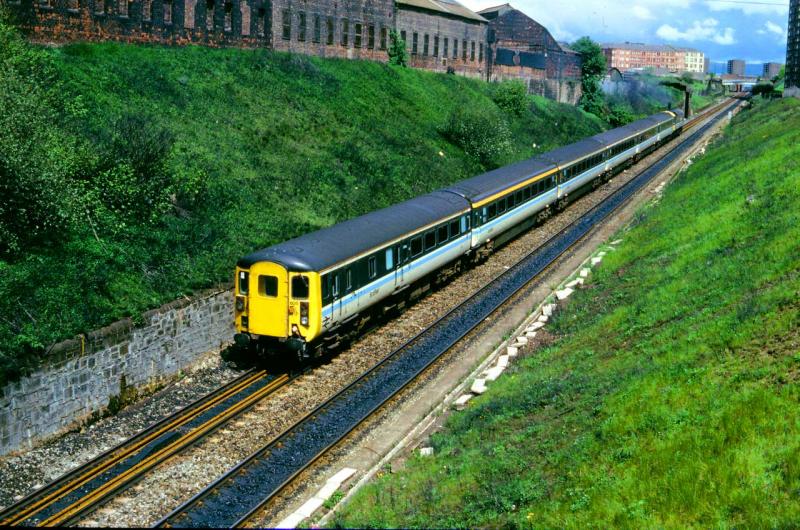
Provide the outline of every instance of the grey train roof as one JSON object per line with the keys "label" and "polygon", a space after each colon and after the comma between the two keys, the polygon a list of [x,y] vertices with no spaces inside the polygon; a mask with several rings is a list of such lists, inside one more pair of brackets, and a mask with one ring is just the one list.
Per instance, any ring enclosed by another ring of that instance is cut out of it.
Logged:
{"label": "grey train roof", "polygon": [[662,112],[655,115],[635,121],[627,125],[601,133],[592,137],[598,141],[604,143],[609,146],[645,130],[662,123],[667,122],[674,118],[665,112]]}
{"label": "grey train roof", "polygon": [[494,170],[459,182],[441,191],[454,193],[468,199],[472,202],[478,202],[497,193],[524,181],[535,175],[546,172],[556,167],[553,163],[535,158],[531,158],[520,162],[499,168]]}
{"label": "grey train roof", "polygon": [[434,192],[390,207],[360,216],[253,253],[239,260],[238,267],[247,268],[258,262],[267,261],[277,263],[292,271],[320,271],[381,246],[406,234],[468,209],[469,205],[464,199],[451,193]]}
{"label": "grey train roof", "polygon": [[542,154],[538,158],[560,166],[568,165],[571,162],[585,157],[606,148],[606,144],[600,142],[592,136],[573,144],[561,147],[549,152]]}

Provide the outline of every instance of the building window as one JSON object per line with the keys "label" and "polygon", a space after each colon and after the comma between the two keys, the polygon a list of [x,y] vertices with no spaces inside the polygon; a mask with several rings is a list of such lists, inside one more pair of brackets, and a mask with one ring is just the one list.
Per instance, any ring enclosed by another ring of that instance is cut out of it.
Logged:
{"label": "building window", "polygon": [[483,59],[484,49],[483,43],[480,43],[479,46],[479,62],[483,63]]}
{"label": "building window", "polygon": [[282,40],[291,40],[291,13],[287,8],[282,11]]}
{"label": "building window", "polygon": [[462,60],[465,61],[467,60],[467,42],[466,40],[462,40]]}
{"label": "building window", "polygon": [[38,5],[43,8],[51,8],[52,6],[50,2],[52,0],[39,0]]}
{"label": "building window", "polygon": [[164,0],[163,5],[163,22],[168,25],[172,23],[172,0]]}
{"label": "building window", "polygon": [[315,43],[319,43],[321,40],[321,17],[318,15],[314,15],[314,24],[312,41]]}
{"label": "building window", "polygon": [[120,17],[127,18],[128,16],[128,0],[118,0],[117,4],[118,6],[118,14]]}
{"label": "building window", "polygon": [[412,35],[412,55],[416,55],[418,52],[418,33],[414,32]]}
{"label": "building window", "polygon": [[382,50],[386,50],[387,48],[387,28],[383,27],[381,27],[380,32],[380,49]]}
{"label": "building window", "polygon": [[429,35],[425,33],[423,40],[423,56],[428,56],[429,50]]}
{"label": "building window", "polygon": [[147,22],[151,21],[152,13],[152,0],[143,0],[142,5],[142,17],[143,21],[147,21]]}
{"label": "building window", "polygon": [[[67,4],[67,9],[73,11],[77,11],[80,9],[80,5],[79,0],[69,0]],[[12,4],[19,4],[22,2],[18,0],[10,0],[9,3]]]}
{"label": "building window", "polygon": [[346,19],[342,19],[342,27],[341,42],[341,46],[347,47],[349,43],[349,20],[345,18]]}
{"label": "building window", "polygon": [[301,11],[298,15],[299,22],[298,25],[298,41],[304,42],[306,38],[306,13]]}
{"label": "building window", "polygon": [[368,43],[367,47],[371,50],[375,48],[375,29],[374,25],[369,25],[368,28]]}
{"label": "building window", "polygon": [[453,42],[453,59],[457,59],[458,55],[458,46],[459,42],[458,39],[454,39]]}
{"label": "building window", "polygon": [[470,56],[470,61],[475,61],[475,51],[476,45],[475,41],[472,41],[471,43]]}
{"label": "building window", "polygon": [[224,16],[225,14],[224,23],[224,31],[232,31],[232,18],[233,6],[232,2],[229,0],[224,3]]}
{"label": "building window", "polygon": [[260,8],[258,12],[257,21],[257,34],[260,38],[265,36],[265,20],[266,12],[264,8]]}
{"label": "building window", "polygon": [[[99,15],[103,14],[105,10],[104,0],[94,0],[94,14]],[[43,0],[40,4],[40,6],[47,7],[49,3],[49,0]]]}
{"label": "building window", "polygon": [[407,45],[408,41],[407,40],[407,34],[405,30],[402,30],[401,33],[401,39],[404,43],[404,45]]}
{"label": "building window", "polygon": [[362,47],[362,25],[361,23],[357,23],[353,26],[355,26],[354,45],[357,49]]}
{"label": "building window", "polygon": [[327,33],[326,40],[327,45],[334,45],[334,21],[332,17],[328,17],[326,21],[326,29]]}
{"label": "building window", "polygon": [[434,38],[433,57],[438,57],[439,53],[439,36],[434,36]]}
{"label": "building window", "polygon": [[446,36],[443,40],[443,52],[442,57],[447,59],[448,55],[448,48],[449,40]]}
{"label": "building window", "polygon": [[215,0],[206,0],[206,26],[208,31],[212,31],[214,28],[215,4]]}

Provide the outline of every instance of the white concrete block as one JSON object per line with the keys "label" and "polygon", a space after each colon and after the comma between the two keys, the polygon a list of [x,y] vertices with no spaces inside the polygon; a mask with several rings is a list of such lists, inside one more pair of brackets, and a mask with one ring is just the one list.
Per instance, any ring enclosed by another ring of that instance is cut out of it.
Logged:
{"label": "white concrete block", "polygon": [[570,288],[566,288],[566,289],[558,291],[556,291],[556,297],[560,300],[564,300],[566,299],[574,293],[574,290]]}
{"label": "white concrete block", "polygon": [[519,351],[520,350],[516,347],[512,346],[508,347],[507,348],[507,356],[510,357],[515,357],[518,355]]}
{"label": "white concrete block", "polygon": [[542,309],[542,314],[548,316],[548,317],[552,316],[556,308],[556,304],[546,304]]}
{"label": "white concrete block", "polygon": [[496,366],[486,371],[485,378],[488,381],[494,381],[502,374],[506,367]]}
{"label": "white concrete block", "polygon": [[602,258],[600,257],[595,257],[591,259],[591,265],[594,266],[595,266],[602,262]]}
{"label": "white concrete block", "polygon": [[468,402],[473,396],[473,394],[464,394],[457,399],[454,403],[454,407],[458,410],[464,410]]}
{"label": "white concrete block", "polygon": [[420,455],[423,456],[433,456],[435,450],[431,447],[425,447],[420,449]]}
{"label": "white concrete block", "polygon": [[543,322],[537,322],[539,321],[532,323],[527,329],[526,327],[526,331],[530,332],[534,332],[546,326]]}
{"label": "white concrete block", "polygon": [[537,333],[538,332],[526,332],[526,338],[528,338],[530,340],[534,339],[536,337]]}
{"label": "white concrete block", "polygon": [[591,269],[587,268],[585,268],[580,271],[580,277],[583,278],[587,278],[591,272]]}
{"label": "white concrete block", "polygon": [[338,490],[340,485],[335,483],[326,483],[315,495],[315,497],[323,500],[323,501],[327,500]]}
{"label": "white concrete block", "polygon": [[597,254],[597,257],[603,258],[607,253],[604,251],[602,251]]}
{"label": "white concrete block", "polygon": [[509,360],[509,356],[507,355],[501,355],[500,357],[499,355],[497,362],[497,366],[500,367],[506,368],[508,366]]}
{"label": "white concrete block", "polygon": [[305,518],[305,517],[295,512],[280,522],[275,528],[282,529],[296,529]]}
{"label": "white concrete block", "polygon": [[578,286],[579,285],[583,285],[584,283],[584,279],[582,278],[578,278],[566,284],[567,289],[568,288],[574,288]]}
{"label": "white concrete block", "polygon": [[305,502],[295,513],[304,517],[305,518],[311,517],[316,510],[318,510],[324,504],[324,500],[314,497]]}
{"label": "white concrete block", "polygon": [[525,345],[529,343],[528,338],[524,336],[519,336],[521,337],[517,337],[516,340],[517,344],[520,344]]}
{"label": "white concrete block", "polygon": [[612,245],[616,245],[614,246],[621,244],[623,241],[623,239],[619,239],[609,243]]}
{"label": "white concrete block", "polygon": [[471,386],[470,391],[474,394],[478,395],[482,394],[486,392],[487,388],[485,384],[485,379],[476,379]]}
{"label": "white concrete block", "polygon": [[550,316],[542,314],[537,320],[537,322],[544,323],[548,322]]}
{"label": "white concrete block", "polygon": [[351,468],[344,468],[327,480],[327,483],[332,483],[340,485],[353,476],[358,470]]}

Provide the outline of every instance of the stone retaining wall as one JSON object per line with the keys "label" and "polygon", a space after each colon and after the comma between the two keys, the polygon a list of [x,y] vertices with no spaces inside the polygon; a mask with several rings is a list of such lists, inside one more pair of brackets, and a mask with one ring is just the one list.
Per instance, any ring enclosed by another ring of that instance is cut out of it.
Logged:
{"label": "stone retaining wall", "polygon": [[37,441],[75,427],[89,418],[104,411],[112,401],[125,392],[152,387],[167,380],[191,364],[202,354],[224,347],[233,337],[233,296],[230,290],[216,290],[191,299],[182,299],[141,315],[144,323],[135,326],[131,319],[122,320],[106,328],[54,345],[38,371],[4,387],[0,396],[0,455],[30,447]]}

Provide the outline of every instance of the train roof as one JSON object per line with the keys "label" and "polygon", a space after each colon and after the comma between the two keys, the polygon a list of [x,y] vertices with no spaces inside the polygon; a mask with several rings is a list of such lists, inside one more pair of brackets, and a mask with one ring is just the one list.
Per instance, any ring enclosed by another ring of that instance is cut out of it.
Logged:
{"label": "train roof", "polygon": [[610,130],[591,137],[596,140],[603,143],[607,146],[610,146],[637,134],[659,124],[670,121],[674,119],[674,115],[666,111],[632,122],[622,127]]}
{"label": "train roof", "polygon": [[534,176],[547,172],[556,168],[552,162],[532,158],[497,169],[456,183],[441,191],[453,193],[465,198],[474,203],[483,200],[529,179]]}
{"label": "train roof", "polygon": [[255,252],[238,260],[238,267],[248,268],[256,263],[265,261],[277,263],[292,271],[304,272],[321,271],[385,245],[408,234],[467,210],[470,206],[464,199],[451,193],[434,192],[387,208],[366,214]]}
{"label": "train roof", "polygon": [[593,137],[590,137],[569,145],[564,146],[538,156],[539,160],[547,161],[562,167],[606,148],[606,144],[600,142]]}

